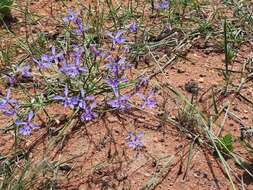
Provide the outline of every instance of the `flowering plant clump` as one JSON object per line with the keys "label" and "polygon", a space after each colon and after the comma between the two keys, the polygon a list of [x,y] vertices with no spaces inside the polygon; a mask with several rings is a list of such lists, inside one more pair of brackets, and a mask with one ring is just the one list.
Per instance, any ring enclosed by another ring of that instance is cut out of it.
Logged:
{"label": "flowering plant clump", "polygon": [[[34,129],[39,129],[41,125],[36,123],[38,119],[37,113],[41,110],[45,111],[45,106],[49,106],[54,103],[58,103],[62,105],[64,109],[69,109],[73,111],[75,118],[82,122],[87,122],[100,117],[100,110],[123,110],[130,109],[138,104],[134,104],[131,100],[134,95],[140,96],[142,103],[139,105],[141,109],[148,108],[153,108],[156,104],[154,97],[154,91],[150,91],[148,94],[141,92],[142,88],[148,86],[148,78],[143,75],[133,78],[129,78],[131,70],[133,70],[133,64],[129,63],[128,55],[131,51],[128,41],[127,33],[137,33],[137,23],[133,22],[128,25],[129,31],[122,29],[115,31],[109,31],[105,30],[102,34],[110,40],[110,48],[101,48],[106,45],[102,42],[96,43],[89,37],[91,26],[85,28],[83,19],[80,13],[69,9],[67,15],[63,17],[64,24],[68,26],[66,32],[73,36],[73,40],[63,40],[59,42],[62,45],[50,44],[47,50],[38,56],[32,57],[30,62],[23,63],[12,68],[10,72],[5,76],[10,86],[5,95],[0,100],[0,110],[4,115],[13,117],[14,124],[21,135],[30,135]],[[16,100],[11,97],[11,90],[20,86],[28,97],[25,102],[21,100]],[[130,131],[130,140],[128,146],[134,148],[141,147],[142,143],[139,139],[143,134],[136,135]],[[31,85],[36,90],[31,93]],[[20,78],[29,80],[20,80]]]}

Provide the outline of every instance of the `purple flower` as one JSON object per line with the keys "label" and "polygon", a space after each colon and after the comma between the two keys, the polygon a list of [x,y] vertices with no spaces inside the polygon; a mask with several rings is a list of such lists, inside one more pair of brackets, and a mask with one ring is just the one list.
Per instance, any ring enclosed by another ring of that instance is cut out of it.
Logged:
{"label": "purple flower", "polygon": [[16,112],[16,110],[15,109],[18,104],[16,99],[11,98],[11,93],[10,89],[8,89],[5,97],[1,99],[0,100],[0,109],[3,113],[3,114],[7,116],[11,116],[15,114]]}
{"label": "purple flower", "polygon": [[119,91],[118,87],[119,83],[118,79],[114,79],[110,78],[106,80],[107,84],[111,86],[116,97],[117,96],[119,95]]}
{"label": "purple flower", "polygon": [[68,15],[63,18],[64,21],[66,22],[75,21],[78,15],[78,13],[73,12],[73,10],[72,9],[68,9],[67,13],[68,11]]}
{"label": "purple flower", "polygon": [[25,77],[31,77],[32,75],[30,71],[31,70],[31,66],[29,65],[24,65],[22,66],[18,65],[16,66],[16,70],[19,74],[20,72],[22,76]]}
{"label": "purple flower", "polygon": [[77,28],[78,29],[76,29],[72,31],[78,34],[82,33],[85,30],[88,30],[89,28],[89,26],[85,27],[85,28],[84,30],[83,22],[82,18],[77,16],[80,14],[78,13],[73,12],[70,8],[68,11],[68,15],[63,18],[64,21],[67,22],[71,22],[71,21],[75,23]]}
{"label": "purple flower", "polygon": [[137,24],[134,22],[130,24],[129,29],[132,33],[136,33],[137,31]]}
{"label": "purple flower", "polygon": [[112,87],[114,93],[116,97],[119,96],[119,87],[120,79],[118,78],[108,78],[106,81],[109,86]]}
{"label": "purple flower", "polygon": [[141,107],[143,109],[146,107],[152,108],[155,107],[155,106],[157,103],[155,99],[153,99],[154,95],[154,91],[150,91],[148,95],[146,96],[141,93],[137,93],[137,96],[138,94],[140,98],[141,97],[144,102],[143,103]]}
{"label": "purple flower", "polygon": [[124,45],[123,47],[124,53],[129,53],[130,50],[128,45]]}
{"label": "purple flower", "polygon": [[2,99],[0,99],[0,106],[6,105],[9,104],[16,104],[17,101],[16,100],[11,98],[11,93],[10,89],[7,89],[6,93],[6,97],[5,97]]}
{"label": "purple flower", "polygon": [[171,24],[168,23],[164,25],[164,32],[167,33],[171,32],[172,28]]}
{"label": "purple flower", "polygon": [[114,75],[117,76],[119,75],[119,71],[125,72],[124,71],[127,69],[132,67],[132,65],[130,64],[127,65],[125,62],[126,58],[125,57],[121,57],[116,59],[111,59],[111,63],[107,64],[106,67],[112,72],[113,72]]}
{"label": "purple flower", "polygon": [[128,102],[128,100],[129,100],[131,96],[128,94],[123,95],[119,96],[114,99],[107,101],[107,102],[111,107],[121,109],[127,109],[131,108],[131,106]]}
{"label": "purple flower", "polygon": [[96,48],[96,46],[94,44],[90,46],[90,49],[92,53],[96,56],[100,56],[102,52]]}
{"label": "purple flower", "polygon": [[78,34],[83,32],[84,30],[83,26],[83,22],[81,18],[77,17],[79,18],[76,18],[75,22],[77,26],[77,27],[78,28],[73,31]]}
{"label": "purple flower", "polygon": [[53,60],[55,64],[58,64],[60,59],[62,58],[63,54],[62,52],[57,54],[56,53],[55,46],[52,46],[51,49],[51,54],[50,59],[52,62]]}
{"label": "purple flower", "polygon": [[94,112],[93,112],[92,108],[89,108],[89,106],[81,116],[80,119],[83,121],[88,121],[93,120],[91,119],[95,117],[98,115]]}
{"label": "purple flower", "polygon": [[92,109],[96,107],[96,104],[94,96],[90,96],[84,97],[84,92],[82,88],[81,90],[81,98],[83,99],[79,99],[79,104],[78,104],[81,109],[87,109],[88,105],[86,101],[93,101],[93,104],[92,102],[91,107]]}
{"label": "purple flower", "polygon": [[68,76],[72,77],[76,77],[76,76],[81,74],[82,73],[86,73],[88,71],[87,67],[81,67],[80,65],[72,64],[67,64],[63,65],[60,69],[61,72]]}
{"label": "purple flower", "polygon": [[97,115],[93,110],[96,106],[96,102],[94,101],[90,106],[86,105],[85,111],[82,113],[81,117],[80,117],[82,121],[89,121],[93,118],[97,116]]}
{"label": "purple flower", "polygon": [[147,86],[149,81],[149,78],[145,76],[140,76],[137,82],[136,81],[135,87],[136,91],[139,91],[142,86]]}
{"label": "purple flower", "polygon": [[48,54],[45,54],[41,55],[41,56],[40,60],[38,60],[34,58],[33,59],[34,62],[38,64],[39,69],[45,69],[50,67],[51,65],[51,59],[49,55]]}
{"label": "purple flower", "polygon": [[77,45],[73,45],[72,48],[73,46],[74,51],[72,55],[74,56],[75,63],[70,64],[66,63],[66,59],[62,67],[61,66],[60,71],[64,73],[66,75],[71,77],[75,77],[80,74],[88,72],[88,68],[84,66],[80,66],[81,59],[83,51],[83,48],[78,47]]}
{"label": "purple flower", "polygon": [[15,124],[19,125],[23,125],[23,127],[19,128],[19,132],[24,135],[30,135],[32,130],[32,129],[36,129],[40,127],[39,126],[35,124],[32,123],[32,120],[34,115],[32,111],[31,110],[28,114],[28,119],[26,120],[17,120],[16,119]]}
{"label": "purple flower", "polygon": [[62,52],[62,53],[59,57],[59,62],[62,62],[63,65],[67,64],[67,62],[64,52]]}
{"label": "purple flower", "polygon": [[74,54],[75,63],[76,65],[80,65],[82,54],[84,51],[84,49],[83,48],[76,45],[72,45],[73,51],[74,49],[73,56]]}
{"label": "purple flower", "polygon": [[2,108],[2,111],[5,116],[12,116],[16,114],[16,110],[11,108]]}
{"label": "purple flower", "polygon": [[169,7],[169,1],[167,0],[162,0],[159,4],[159,8],[162,9],[168,9]]}
{"label": "purple flower", "polygon": [[107,36],[108,36],[112,39],[112,43],[113,45],[125,42],[126,40],[126,38],[121,36],[124,32],[123,30],[120,30],[116,32],[107,32]]}
{"label": "purple flower", "polygon": [[68,94],[69,93],[67,85],[65,85],[64,92],[64,96],[56,96],[52,99],[56,100],[60,100],[63,101],[64,107],[66,108],[68,106],[74,106],[78,104],[79,98],[77,96],[69,97]]}
{"label": "purple flower", "polygon": [[90,46],[91,53],[92,53],[96,56],[101,56],[99,57],[105,58],[109,55],[105,53],[104,53],[100,50],[98,50],[94,44]]}
{"label": "purple flower", "polygon": [[[79,107],[84,110],[84,111],[80,117],[81,120],[84,121],[89,121],[93,118],[97,116],[97,115],[93,110],[96,106],[96,102],[93,96],[88,96],[79,101]],[[81,88],[81,97],[85,96],[84,95],[84,92]],[[86,102],[91,102],[89,101],[93,101],[93,102],[89,104]]]}
{"label": "purple flower", "polygon": [[7,76],[7,77],[9,81],[10,86],[14,86],[17,81],[17,77],[13,75],[9,75],[11,76]]}
{"label": "purple flower", "polygon": [[128,145],[129,147],[134,149],[139,148],[144,146],[140,139],[144,136],[144,133],[143,132],[139,132],[138,134],[134,132],[129,132],[129,138]]}

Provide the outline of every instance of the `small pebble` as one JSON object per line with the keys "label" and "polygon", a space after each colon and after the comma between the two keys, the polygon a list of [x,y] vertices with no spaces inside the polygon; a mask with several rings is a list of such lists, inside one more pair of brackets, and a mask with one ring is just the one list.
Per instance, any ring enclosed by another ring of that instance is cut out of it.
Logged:
{"label": "small pebble", "polygon": [[203,83],[204,81],[203,77],[202,79],[201,77],[198,81],[199,83]]}
{"label": "small pebble", "polygon": [[185,70],[179,68],[178,70],[177,68],[177,73],[181,73],[179,74],[184,73],[185,73]]}
{"label": "small pebble", "polygon": [[234,107],[233,110],[237,112],[240,112],[240,109],[236,107]]}

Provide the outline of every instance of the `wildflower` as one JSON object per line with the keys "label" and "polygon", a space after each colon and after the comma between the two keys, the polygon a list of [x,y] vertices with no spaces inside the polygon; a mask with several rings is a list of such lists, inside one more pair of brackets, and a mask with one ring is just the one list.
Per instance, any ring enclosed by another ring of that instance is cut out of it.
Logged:
{"label": "wildflower", "polygon": [[124,53],[129,53],[130,50],[128,45],[124,45],[123,47]]}
{"label": "wildflower", "polygon": [[84,52],[84,48],[82,46],[78,46],[75,42],[73,45],[72,43],[72,47],[73,51],[78,53],[79,54],[83,53]]}
{"label": "wildflower", "polygon": [[119,75],[119,71],[120,71],[124,72],[126,69],[133,67],[132,66],[131,64],[127,65],[125,62],[126,58],[124,57],[120,57],[116,59],[111,59],[111,63],[107,64],[106,67],[112,72],[113,72],[114,75],[117,76]]}
{"label": "wildflower", "polygon": [[11,92],[9,88],[6,93],[6,96],[4,98],[0,99],[0,109],[3,113],[3,114],[7,116],[11,116],[15,114],[16,112],[15,108],[18,104],[16,99],[11,98]]}
{"label": "wildflower", "polygon": [[40,127],[39,126],[35,124],[32,123],[32,120],[34,115],[32,111],[31,110],[28,114],[28,119],[24,121],[22,120],[17,120],[16,119],[15,124],[19,125],[23,125],[24,126],[20,128],[19,131],[21,134],[26,135],[30,135],[32,130],[32,129],[36,129]]}
{"label": "wildflower", "polygon": [[91,52],[96,56],[100,56],[102,52],[101,51],[97,49],[95,45],[91,45],[90,48]]}
{"label": "wildflower", "polygon": [[94,112],[93,112],[92,108],[88,107],[85,111],[81,116],[80,119],[83,121],[89,121],[93,118],[97,116],[98,115]]}
{"label": "wildflower", "polygon": [[34,58],[33,59],[34,62],[38,64],[39,69],[45,69],[50,67],[51,65],[51,59],[49,55],[48,54],[45,54],[41,55],[41,56],[40,60],[38,60]]}
{"label": "wildflower", "polygon": [[111,39],[112,37],[112,44],[114,45],[125,42],[126,40],[126,38],[121,36],[124,32],[123,30],[120,30],[116,32],[107,32],[107,34]]}
{"label": "wildflower", "polygon": [[132,33],[136,33],[137,31],[137,24],[134,22],[130,24],[129,29]]}
{"label": "wildflower", "polygon": [[11,93],[10,89],[7,89],[6,95],[7,96],[2,99],[0,99],[0,106],[4,106],[8,104],[16,104],[16,100],[11,98]]}
{"label": "wildflower", "polygon": [[63,52],[60,57],[59,55],[59,61],[62,62],[63,65],[67,64],[67,61],[65,56]]}
{"label": "wildflower", "polygon": [[31,67],[30,65],[24,65],[22,66],[18,65],[16,66],[16,70],[19,74],[20,72],[22,76],[25,77],[31,77],[32,75],[30,71]]}
{"label": "wildflower", "polygon": [[[78,104],[81,109],[85,109],[89,106],[88,105],[86,101],[93,101],[92,105],[91,103],[92,106],[90,107],[95,108],[96,107],[96,103],[94,99],[94,96],[88,96],[84,98],[79,100],[79,104]],[[83,93],[81,90],[81,95],[82,93],[81,97],[83,97]]]}
{"label": "wildflower", "polygon": [[92,110],[96,107],[96,103],[95,101],[89,106],[86,105],[85,111],[83,113],[80,118],[81,118],[82,121],[88,121],[97,116],[97,114]]}
{"label": "wildflower", "polygon": [[138,80],[135,85],[135,90],[138,91],[139,91],[142,86],[147,86],[149,81],[149,78],[145,76],[140,76],[138,79]]}
{"label": "wildflower", "polygon": [[120,82],[127,82],[128,80],[124,74],[124,72],[127,68],[131,68],[132,65],[126,65],[125,61],[126,59],[125,57],[121,57],[116,59],[110,58],[110,63],[105,66],[112,72],[113,77],[108,77],[106,80],[107,84],[112,87],[114,93],[117,98],[119,95],[119,86]]}
{"label": "wildflower", "polygon": [[17,77],[13,75],[9,75],[11,76],[7,76],[7,77],[9,81],[10,86],[14,86],[17,81]]}
{"label": "wildflower", "polygon": [[119,96],[114,99],[112,99],[106,102],[108,103],[108,104],[114,108],[123,109],[127,109],[131,108],[131,106],[128,102],[129,98],[130,100],[130,95],[128,94],[123,95]]}
{"label": "wildflower", "polygon": [[87,67],[81,67],[80,65],[74,64],[67,64],[63,65],[60,69],[61,72],[68,76],[72,77],[76,77],[76,76],[81,74],[82,73],[86,73],[88,71]]}
{"label": "wildflower", "polygon": [[144,135],[144,133],[142,132],[137,133],[133,132],[129,132],[129,137],[128,146],[131,148],[136,149],[144,146],[141,140],[139,139],[142,138]]}
{"label": "wildflower", "polygon": [[107,54],[102,52],[102,51],[97,49],[95,46],[96,45],[91,45],[90,47],[91,53],[92,53],[96,56],[101,56],[99,57],[106,58],[108,55]]}
{"label": "wildflower", "polygon": [[75,22],[78,28],[79,29],[75,29],[74,32],[78,34],[83,32],[84,31],[82,19],[78,17],[79,18],[76,18]]}
{"label": "wildflower", "polygon": [[67,13],[68,11],[68,15],[63,18],[64,21],[66,22],[75,21],[78,15],[78,13],[73,12],[73,10],[72,9],[68,9]]}
{"label": "wildflower", "polygon": [[79,98],[75,96],[73,97],[69,97],[68,94],[69,93],[67,85],[65,85],[64,92],[64,96],[56,96],[52,99],[56,100],[60,100],[63,101],[64,107],[66,108],[68,106],[74,106],[78,104]]}
{"label": "wildflower", "polygon": [[171,24],[168,23],[164,25],[163,33],[164,31],[164,33],[168,33],[171,32],[172,28]]}
{"label": "wildflower", "polygon": [[105,67],[111,71],[115,76],[118,76],[119,75],[120,65],[118,63],[120,62],[112,62],[108,64],[105,66]]}
{"label": "wildflower", "polygon": [[118,87],[119,83],[118,79],[107,78],[109,79],[106,80],[107,84],[111,86],[116,97],[117,96],[119,95],[119,91]]}
{"label": "wildflower", "polygon": [[108,79],[106,81],[109,86],[112,87],[114,93],[116,97],[119,96],[119,86],[120,82],[125,82],[128,80],[125,78],[120,78],[122,79],[115,77],[117,78],[109,78],[108,76]]}
{"label": "wildflower", "polygon": [[62,52],[57,54],[56,53],[55,46],[52,46],[51,49],[51,54],[50,59],[52,62],[53,60],[55,64],[58,64],[60,59],[63,55],[63,53]]}
{"label": "wildflower", "polygon": [[155,106],[157,103],[155,99],[153,99],[154,95],[154,91],[150,91],[148,95],[146,96],[141,93],[138,93],[139,97],[141,97],[144,102],[143,103],[141,107],[143,109],[146,107],[152,108],[155,107]]}
{"label": "wildflower", "polygon": [[159,5],[159,8],[162,9],[168,9],[169,7],[169,1],[167,0],[162,0]]}
{"label": "wildflower", "polygon": [[74,54],[75,63],[76,65],[80,65],[82,54],[84,51],[85,50],[81,47],[76,46],[78,45],[72,45],[73,51],[74,49],[73,56]]}
{"label": "wildflower", "polygon": [[64,57],[64,63],[60,70],[62,72],[66,75],[72,77],[74,77],[81,74],[81,73],[85,73],[88,72],[88,68],[84,66],[80,66],[82,54],[83,52],[83,48],[81,48],[75,45],[72,46],[74,50],[73,54],[75,62],[76,63],[68,64]]}
{"label": "wildflower", "polygon": [[[84,110],[84,111],[80,117],[81,120],[84,121],[88,121],[92,119],[92,118],[97,116],[97,115],[93,110],[96,106],[96,101],[94,100],[94,96],[88,96],[79,101],[79,107]],[[81,97],[84,97],[84,91],[85,90],[81,89]],[[87,102],[94,101],[89,105]]]}

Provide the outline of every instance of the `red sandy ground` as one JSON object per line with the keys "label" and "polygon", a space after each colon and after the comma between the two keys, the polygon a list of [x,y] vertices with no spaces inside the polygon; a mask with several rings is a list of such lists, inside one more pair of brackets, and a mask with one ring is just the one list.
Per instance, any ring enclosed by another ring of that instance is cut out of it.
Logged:
{"label": "red sandy ground", "polygon": [[[196,144],[194,148],[192,160],[186,174],[187,156],[191,142],[185,135],[181,133],[173,126],[162,123],[158,121],[150,115],[134,111],[133,112],[109,113],[86,126],[82,126],[75,130],[69,132],[63,144],[53,149],[48,156],[48,161],[64,161],[72,158],[76,156],[76,158],[66,163],[71,167],[66,171],[60,170],[56,181],[58,189],[74,190],[99,189],[116,189],[118,190],[129,189],[133,190],[142,188],[146,182],[156,175],[160,183],[157,185],[156,189],[167,190],[171,189],[175,190],[188,189],[230,189],[231,187],[216,157],[212,156],[211,152]],[[187,53],[186,59],[178,62],[168,67],[165,71],[168,80],[167,82],[162,74],[157,77],[161,84],[165,81],[178,88],[184,94],[190,97],[189,93],[185,91],[184,85],[191,80],[199,81],[200,95],[213,85],[218,86],[223,83],[223,77],[217,68],[223,68],[223,63],[224,55],[217,53],[206,53],[202,50],[193,47],[191,51]],[[52,0],[42,0],[31,3],[30,10],[46,17],[41,22],[43,26],[34,26],[34,30],[39,29],[50,32],[56,30],[53,19],[47,20],[46,16],[50,16],[52,6],[53,10],[60,9],[59,4]],[[145,147],[138,151],[132,150],[128,148],[126,142],[129,130],[144,131],[144,135],[143,142]],[[233,104],[239,111],[237,113],[245,124],[251,124],[253,120],[252,114],[252,108],[244,102],[236,99]],[[44,138],[43,140],[38,142],[32,150],[31,156],[35,162],[43,159],[44,154],[48,147],[48,139]],[[2,155],[6,155],[13,149],[13,135],[9,134],[0,134],[0,151]],[[240,68],[237,61],[241,61],[252,52],[252,45],[248,44],[242,46],[233,65],[234,70]],[[177,103],[170,102],[170,97],[164,97],[160,94],[159,101],[166,101],[166,110],[170,115],[175,117],[178,111]],[[253,181],[235,165],[230,159],[228,162],[234,170],[234,174],[239,177],[243,175],[248,189],[253,189]],[[230,119],[226,123],[225,128],[225,132],[229,132],[239,139],[240,135],[239,125]],[[45,132],[45,129],[39,129],[29,138],[24,139],[21,146],[28,147]],[[203,111],[207,110],[211,102],[206,94],[203,102],[199,102],[199,106]],[[240,153],[250,160],[251,159],[241,148],[238,140],[235,144],[235,151]],[[43,179],[34,180],[34,189],[39,189],[40,183],[51,177],[47,176]],[[53,114],[61,112],[65,114],[60,106],[56,106],[48,111]],[[247,87],[243,92],[252,97],[252,85],[250,82]],[[24,34],[25,30],[23,27],[17,28],[14,26],[13,30],[21,30],[20,35]],[[0,117],[0,126],[4,125],[6,121]],[[58,12],[52,12],[56,16]],[[171,162],[168,162],[171,157]]]}

